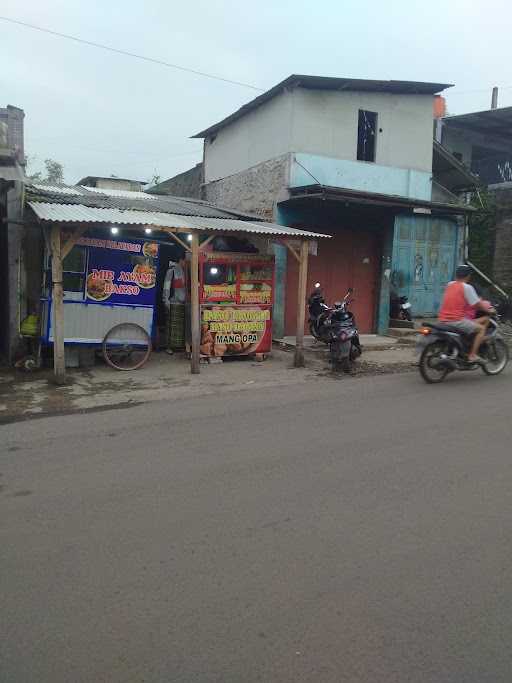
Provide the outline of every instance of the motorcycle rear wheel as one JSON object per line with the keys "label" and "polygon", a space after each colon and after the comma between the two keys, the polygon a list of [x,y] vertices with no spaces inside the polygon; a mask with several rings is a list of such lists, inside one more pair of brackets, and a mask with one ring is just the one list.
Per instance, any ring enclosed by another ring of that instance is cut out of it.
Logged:
{"label": "motorcycle rear wheel", "polygon": [[351,364],[350,349],[346,352],[347,345],[350,347],[350,342],[345,342],[335,341],[330,343],[330,357],[333,370],[339,368],[346,372],[350,372],[352,362]]}
{"label": "motorcycle rear wheel", "polygon": [[425,348],[420,357],[419,366],[420,373],[425,382],[433,384],[443,382],[449,372],[449,368],[445,366],[436,366],[435,360],[441,361],[440,357],[443,353],[448,354],[449,350],[446,342],[434,342]]}
{"label": "motorcycle rear wheel", "polygon": [[484,373],[490,376],[498,375],[504,370],[508,363],[509,357],[509,352],[508,347],[504,340],[500,339],[496,339],[495,341],[486,345],[485,349],[481,350],[485,363],[481,366]]}

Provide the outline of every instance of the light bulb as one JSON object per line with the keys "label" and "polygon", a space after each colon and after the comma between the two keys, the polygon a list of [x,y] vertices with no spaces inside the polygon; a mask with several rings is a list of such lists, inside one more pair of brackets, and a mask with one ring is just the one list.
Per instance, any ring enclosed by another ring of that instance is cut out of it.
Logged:
{"label": "light bulb", "polygon": [[113,235],[118,234],[119,230],[119,228],[115,227],[111,227],[111,232]]}
{"label": "light bulb", "polygon": [[187,241],[191,242],[192,240],[192,234],[188,234],[187,237]]}
{"label": "light bulb", "polygon": [[145,233],[149,235],[150,234],[152,233],[152,229],[150,228],[145,228]]}
{"label": "light bulb", "polygon": [[215,275],[219,274],[218,273],[218,268],[216,267],[211,267],[210,270],[210,274]]}

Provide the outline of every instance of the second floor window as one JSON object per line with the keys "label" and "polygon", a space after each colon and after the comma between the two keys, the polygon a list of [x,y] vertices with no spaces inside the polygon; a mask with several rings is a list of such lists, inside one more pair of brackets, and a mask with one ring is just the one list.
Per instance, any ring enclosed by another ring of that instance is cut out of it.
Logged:
{"label": "second floor window", "polygon": [[358,123],[357,159],[358,161],[375,162],[377,127],[377,113],[365,110],[359,110]]}

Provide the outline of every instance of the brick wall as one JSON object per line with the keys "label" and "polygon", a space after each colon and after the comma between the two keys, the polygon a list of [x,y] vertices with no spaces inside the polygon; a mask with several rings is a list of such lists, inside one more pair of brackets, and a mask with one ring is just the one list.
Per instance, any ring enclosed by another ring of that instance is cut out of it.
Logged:
{"label": "brick wall", "polygon": [[202,169],[202,162],[194,167],[183,173],[177,175],[156,185],[149,189],[150,193],[155,194],[201,199]]}
{"label": "brick wall", "polygon": [[269,220],[273,219],[276,202],[288,185],[289,155],[285,155],[269,160],[234,175],[206,184],[203,189],[204,199],[221,207],[236,209],[245,212],[259,215]]}

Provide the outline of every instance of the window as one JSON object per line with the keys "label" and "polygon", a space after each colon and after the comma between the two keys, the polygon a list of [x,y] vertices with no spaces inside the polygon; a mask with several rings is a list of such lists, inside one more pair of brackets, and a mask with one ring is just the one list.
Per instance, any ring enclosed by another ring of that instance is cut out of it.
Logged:
{"label": "window", "polygon": [[359,110],[358,125],[357,160],[369,162],[375,162],[377,126],[377,113],[364,110]]}
{"label": "window", "polygon": [[85,280],[86,258],[85,247],[74,246],[67,256],[63,260],[63,288],[66,298],[77,298],[75,294],[81,297],[84,290]]}

